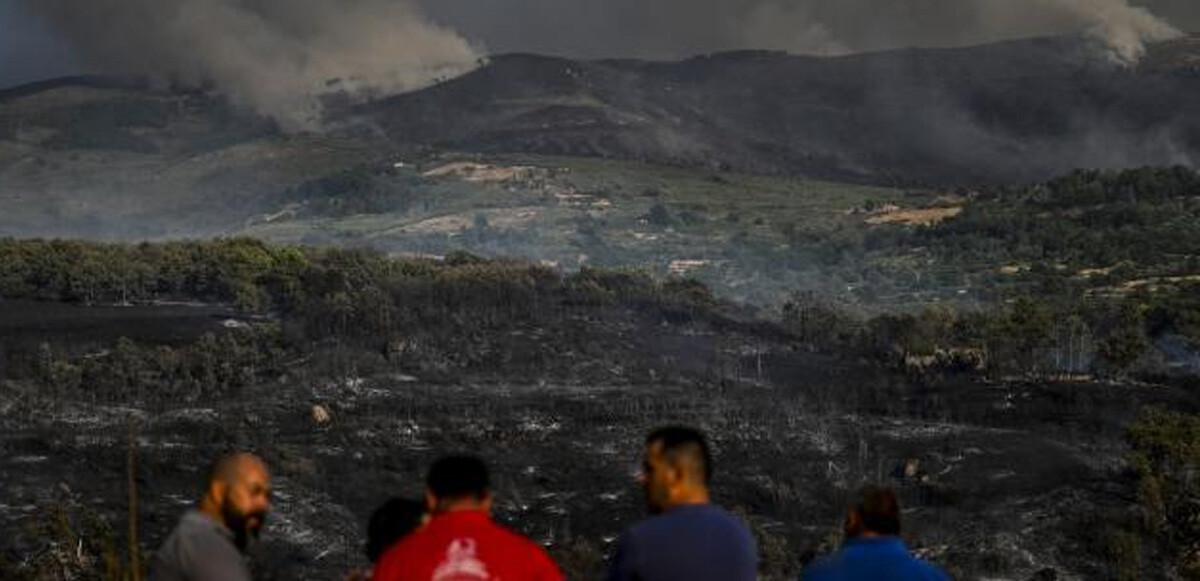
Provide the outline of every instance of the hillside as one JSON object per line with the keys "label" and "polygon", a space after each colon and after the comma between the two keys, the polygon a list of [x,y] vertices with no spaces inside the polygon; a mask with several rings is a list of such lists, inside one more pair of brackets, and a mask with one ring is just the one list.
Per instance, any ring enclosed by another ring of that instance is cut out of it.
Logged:
{"label": "hillside", "polygon": [[[1067,577],[1098,578],[1118,570],[1156,578],[1166,570],[1167,536],[1139,528],[1133,515],[1144,506],[1126,465],[1125,425],[1147,404],[1194,412],[1199,406],[1188,382],[1154,384],[1050,375],[1031,366],[1028,333],[1042,333],[1028,304],[996,314],[995,324],[1016,329],[1012,360],[997,343],[985,367],[1029,373],[1008,380],[971,367],[921,370],[891,362],[892,329],[924,329],[929,321],[878,319],[854,329],[845,320],[820,326],[858,339],[838,345],[809,334],[815,312],[804,307],[784,325],[755,320],[695,283],[654,279],[635,272],[591,269],[566,277],[537,264],[453,256],[445,260],[391,259],[374,252],[275,246],[244,240],[115,246],[68,242],[0,241],[0,406],[0,495],[0,577],[53,579],[93,570],[124,543],[128,446],[133,429],[143,547],[156,547],[189,500],[207,458],[233,445],[264,455],[275,474],[275,511],[255,566],[263,578],[333,577],[360,563],[364,521],[389,494],[419,494],[422,468],[437,454],[462,449],[484,454],[496,469],[497,517],[546,545],[572,578],[594,578],[603,567],[615,534],[642,514],[641,497],[630,477],[644,432],[664,422],[686,422],[710,431],[716,452],[715,497],[748,519],[760,545],[764,580],[794,579],[805,562],[835,545],[840,513],[858,482],[891,481],[906,503],[907,536],[915,548],[960,578],[1024,578],[1048,570]],[[1097,318],[1097,342],[1125,334]],[[1167,310],[1195,318],[1195,302],[1185,310]]]}
{"label": "hillside", "polygon": [[404,255],[441,256],[457,251],[540,260],[569,272],[587,266],[643,268],[657,275],[695,278],[710,285],[717,295],[775,309],[796,292],[809,292],[852,308],[871,312],[907,310],[933,303],[978,306],[1030,295],[1057,301],[1174,286],[1200,274],[1195,257],[1200,244],[1200,176],[1184,168],[1141,169],[1118,172],[1080,171],[1034,186],[949,190],[905,190],[723,172],[708,172],[627,162],[561,157],[446,154],[396,165],[364,166],[309,182],[285,195],[287,211],[258,220],[241,233],[281,242],[370,247]]}
{"label": "hillside", "polygon": [[749,523],[760,548],[762,580],[796,579],[811,559],[838,546],[843,508],[862,482],[887,482],[901,495],[909,545],[959,579],[1200,579],[1200,391],[1200,36],[1153,45],[1135,68],[1118,67],[1077,37],[1036,39],[964,48],[901,50],[823,59],[752,50],[664,62],[502,55],[473,72],[417,92],[360,103],[335,94],[322,133],[292,133],[233,108],[211,90],[79,76],[0,91],[0,579],[123,578],[130,482],[136,485],[141,548],[155,548],[190,500],[206,459],[234,447],[260,452],[275,473],[275,509],[254,561],[256,579],[337,578],[359,565],[366,517],[388,495],[420,496],[422,471],[437,454],[468,450],[485,456],[495,469],[496,518],[545,545],[571,579],[599,577],[617,534],[645,512],[634,474],[645,432],[664,423],[694,424],[711,434],[717,464],[713,496]]}
{"label": "hillside", "polygon": [[361,108],[358,112],[379,123],[393,140],[488,152],[522,152],[610,157],[764,173],[780,173],[888,184],[951,184],[1042,179],[1080,167],[1124,167],[1195,162],[1200,146],[1200,79],[1192,62],[1198,53],[1194,38],[1154,47],[1145,66],[1129,69],[1106,61],[1087,41],[1073,38],[1047,38],[963,48],[901,50],[832,58],[803,57],[771,52],[724,53],[675,62],[581,61],[520,54],[495,57],[488,66],[424,91],[389,98]]}
{"label": "hillside", "polygon": [[1072,173],[1039,185],[945,189],[903,189],[582,157],[447,152],[395,152],[382,142],[358,138],[270,135],[193,154],[133,153],[77,149],[13,152],[0,176],[0,236],[159,240],[186,237],[247,235],[277,242],[372,248],[402,256],[442,256],[461,250],[485,256],[529,258],[568,272],[591,266],[640,268],[657,275],[697,278],[719,295],[776,310],[795,292],[808,292],[865,312],[918,309],[931,302],[966,306],[999,302],[1023,295],[1071,297],[1174,285],[1200,273],[1194,258],[1200,237],[1193,226],[1200,217],[1196,174],[1184,168]]}
{"label": "hillside", "polygon": [[[897,50],[828,58],[759,51],[721,53],[672,62],[621,60],[582,61],[526,54],[501,55],[471,73],[416,92],[393,96],[356,106],[336,95],[327,101],[328,140],[364,144],[369,150],[426,148],[493,153],[521,153],[614,158],[652,163],[886,185],[977,185],[984,182],[1038,181],[1078,168],[1110,168],[1181,164],[1195,166],[1200,143],[1200,106],[1192,97],[1200,88],[1198,40],[1195,36],[1150,46],[1147,57],[1136,67],[1117,66],[1086,40],[1063,36],[961,48]],[[88,164],[118,165],[164,157],[177,162],[235,146],[268,145],[284,138],[271,123],[236,111],[204,88],[152,87],[139,83],[84,77],[44,82],[0,92],[0,175],[51,169],[91,171],[87,180],[101,184],[117,181]],[[153,165],[121,168],[138,182],[141,172],[173,172]],[[264,183],[228,177],[232,186],[259,193]],[[295,158],[299,168],[315,161],[287,148],[275,155]],[[165,185],[178,188],[186,184],[166,177]],[[381,131],[391,143],[383,146],[377,139]]]}
{"label": "hillside", "polygon": [[269,121],[253,118],[231,108],[222,98],[201,91],[163,90],[110,79],[70,78],[0,92],[0,228],[0,235],[81,237],[118,240],[211,235],[230,231],[252,214],[273,209],[262,198],[273,191],[361,161],[380,145],[367,140],[282,135]]}

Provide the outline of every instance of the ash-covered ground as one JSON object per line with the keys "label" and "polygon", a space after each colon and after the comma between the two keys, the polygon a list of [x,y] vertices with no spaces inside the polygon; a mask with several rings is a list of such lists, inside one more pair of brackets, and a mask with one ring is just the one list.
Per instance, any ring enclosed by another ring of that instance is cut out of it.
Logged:
{"label": "ash-covered ground", "polygon": [[[333,579],[361,564],[366,517],[389,495],[420,495],[424,470],[438,454],[465,450],[485,457],[493,467],[498,519],[546,544],[571,578],[594,578],[601,572],[616,535],[644,513],[636,480],[643,436],[656,425],[679,422],[699,426],[711,434],[717,458],[716,499],[746,517],[758,537],[764,579],[793,579],[812,556],[837,546],[841,511],[859,483],[876,480],[896,485],[905,504],[906,535],[919,552],[964,579],[1024,579],[1051,568],[1063,579],[1100,579],[1110,571],[1108,527],[1131,510],[1133,483],[1125,467],[1124,424],[1146,403],[1188,408],[1193,398],[1173,388],[1108,383],[989,381],[973,378],[921,382],[863,360],[811,352],[769,326],[733,324],[701,316],[684,322],[629,309],[582,310],[565,317],[558,328],[514,328],[493,342],[517,358],[556,342],[559,361],[540,369],[518,364],[440,372],[335,343],[261,374],[262,379],[229,392],[183,398],[54,393],[21,378],[0,382],[0,523],[9,569],[30,575],[48,562],[79,560],[77,570],[100,576],[103,567],[82,550],[106,529],[119,542],[127,531],[129,450],[134,441],[140,546],[152,552],[196,494],[208,461],[229,448],[256,450],[266,458],[275,476],[275,510],[256,556],[257,573],[267,579]],[[83,335],[58,327],[59,343],[96,356],[97,338],[86,314],[96,308],[45,304],[47,310],[75,309]],[[242,321],[203,309],[193,332],[253,333],[267,322]],[[7,350],[28,339],[54,345],[54,337],[6,326]],[[562,348],[563,336],[572,336],[585,350]],[[318,421],[314,405],[328,412],[329,421]],[[178,318],[164,318],[164,327],[180,327]],[[141,337],[148,345],[163,339],[152,334]]]}

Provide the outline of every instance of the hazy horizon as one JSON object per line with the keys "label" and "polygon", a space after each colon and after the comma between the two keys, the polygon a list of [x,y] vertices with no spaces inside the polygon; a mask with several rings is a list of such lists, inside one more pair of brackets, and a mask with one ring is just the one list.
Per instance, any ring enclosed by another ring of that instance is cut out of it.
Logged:
{"label": "hazy horizon", "polygon": [[[575,58],[632,58],[674,60],[700,54],[747,49],[770,49],[812,55],[860,53],[896,48],[964,46],[1057,34],[1094,33],[1127,45],[1162,33],[1160,24],[1185,32],[1200,31],[1200,4],[1183,0],[1149,0],[1128,4],[1123,0],[1091,0],[998,2],[994,0],[894,2],[881,6],[873,0],[834,2],[823,0],[742,0],[685,7],[672,0],[644,3],[621,0],[600,6],[585,3],[512,0],[482,6],[472,0],[359,0],[333,9],[321,9],[322,2],[308,2],[305,10],[267,0],[222,0],[228,11],[244,11],[260,26],[278,25],[282,37],[304,43],[320,39],[316,46],[327,53],[345,49],[346,30],[322,31],[331,22],[361,29],[363,21],[381,21],[380,27],[361,36],[389,37],[385,46],[369,37],[349,59],[330,59],[327,68],[361,64],[361,53],[419,45],[422,55],[411,62],[394,63],[408,87],[419,85],[422,73],[447,63],[466,63],[479,56],[520,52]],[[114,74],[186,69],[207,57],[199,49],[230,50],[227,44],[206,45],[207,27],[226,29],[223,19],[199,17],[185,27],[201,31],[187,42],[198,49],[148,63],[144,49],[164,39],[138,37],[146,25],[169,13],[145,9],[138,0],[110,0],[81,7],[54,1],[0,0],[0,89],[74,74]],[[261,50],[271,64],[296,57],[275,48],[278,38],[233,45],[232,50]],[[386,63],[352,68],[359,75],[376,74]],[[222,76],[210,66],[199,66],[199,74]],[[109,23],[102,32],[92,26],[98,19]],[[299,59],[310,65],[315,57],[309,53]]]}

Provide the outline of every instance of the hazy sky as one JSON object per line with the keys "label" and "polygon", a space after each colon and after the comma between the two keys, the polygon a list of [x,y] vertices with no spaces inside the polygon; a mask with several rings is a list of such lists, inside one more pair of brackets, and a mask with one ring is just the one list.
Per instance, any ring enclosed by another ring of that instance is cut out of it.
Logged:
{"label": "hazy sky", "polygon": [[284,87],[345,68],[344,76],[371,80],[386,75],[388,88],[404,88],[468,63],[483,54],[522,51],[585,57],[673,58],[736,48],[772,48],[812,54],[833,54],[911,45],[934,46],[967,44],[1036,35],[1099,30],[1116,45],[1162,34],[1164,28],[1200,32],[1200,0],[1131,0],[1150,12],[1131,7],[1128,0],[86,0],[0,0],[0,87],[79,72],[167,72],[193,76],[233,77],[229,90],[246,92],[247,102],[272,98],[262,86],[248,86],[265,71],[276,72],[273,82]]}
{"label": "hazy sky", "polygon": [[16,9],[14,0],[0,0],[0,88],[17,83],[60,75],[77,69],[68,44],[57,39],[37,20],[24,15]]}
{"label": "hazy sky", "polygon": [[422,0],[422,4],[433,19],[450,25],[469,38],[481,39],[492,53],[522,51],[590,57],[621,56],[667,58],[738,48],[773,48],[808,53],[850,52],[906,46],[936,46],[972,44],[1002,39],[1080,31],[1090,26],[1087,17],[1130,4],[1143,7],[1180,31],[1200,31],[1200,0],[866,0]]}

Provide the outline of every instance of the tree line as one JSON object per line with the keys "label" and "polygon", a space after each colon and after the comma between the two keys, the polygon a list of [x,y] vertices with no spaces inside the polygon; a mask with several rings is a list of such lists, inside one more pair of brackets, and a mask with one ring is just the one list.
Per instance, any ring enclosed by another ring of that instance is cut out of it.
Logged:
{"label": "tree line", "polygon": [[[896,313],[865,317],[810,293],[795,293],[782,309],[783,322],[802,342],[825,351],[866,355],[880,362],[922,375],[973,374],[994,377],[1032,377],[1063,378],[1087,376],[1122,379],[1137,375],[1158,380],[1179,366],[1178,375],[1195,375],[1194,365],[1200,364],[1200,296],[1195,285],[1158,293],[1138,293],[1116,298],[1077,297],[1074,301],[1023,296],[998,305],[973,309],[957,309],[947,305],[931,306],[914,313]],[[1190,351],[1192,361],[1171,362],[1154,348],[1156,342],[1168,337],[1175,339],[1184,360]]]}

